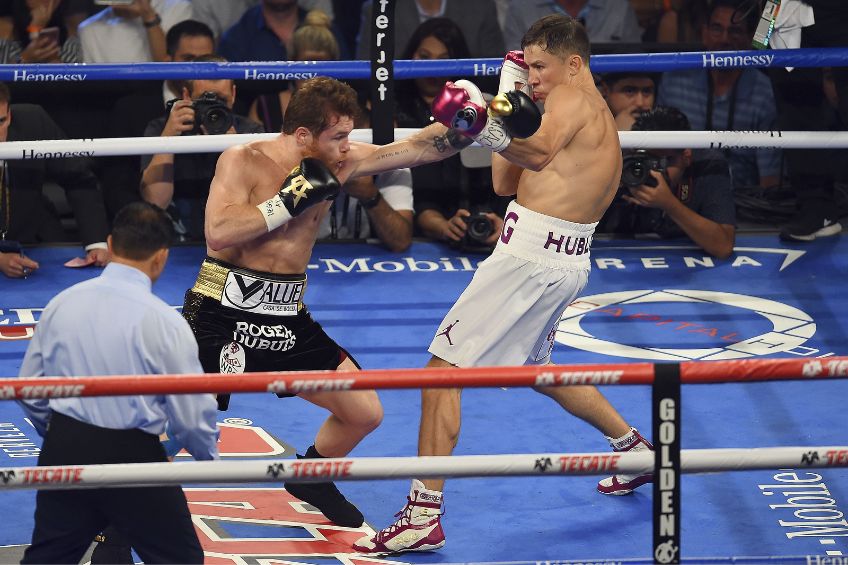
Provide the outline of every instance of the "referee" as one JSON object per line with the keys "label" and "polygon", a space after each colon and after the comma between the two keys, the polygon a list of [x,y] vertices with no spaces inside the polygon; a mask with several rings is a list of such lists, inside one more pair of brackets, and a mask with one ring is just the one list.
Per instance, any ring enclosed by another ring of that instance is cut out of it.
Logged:
{"label": "referee", "polygon": [[[30,343],[20,371],[20,377],[164,374],[168,373],[202,373],[196,341],[185,319],[151,292],[152,282],[157,280],[166,265],[173,228],[162,210],[150,204],[138,202],[128,205],[117,214],[108,243],[113,259],[100,276],[66,289],[48,303]],[[216,402],[211,394],[40,399],[19,402],[44,440],[38,462],[39,466],[163,462],[168,460],[158,437],[169,423],[169,434],[198,460],[217,459]],[[110,525],[127,539],[145,563],[203,563],[203,553],[193,526],[183,490],[177,486],[39,491],[36,498],[35,525],[31,543],[21,563],[79,563],[94,536]]]}

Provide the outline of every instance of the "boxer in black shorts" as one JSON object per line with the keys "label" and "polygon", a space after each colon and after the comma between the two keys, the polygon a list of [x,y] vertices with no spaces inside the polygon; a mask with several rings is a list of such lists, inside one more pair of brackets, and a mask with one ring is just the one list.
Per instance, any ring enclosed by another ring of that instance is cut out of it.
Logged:
{"label": "boxer in black shorts", "polygon": [[[223,373],[264,370],[318,370],[357,371],[359,366],[315,323],[302,303],[306,282],[303,274],[307,269],[321,220],[348,179],[441,160],[455,154],[471,141],[440,124],[433,124],[407,138],[383,147],[349,140],[359,108],[356,93],[348,85],[324,76],[306,80],[288,103],[282,133],[276,138],[230,147],[219,156],[206,205],[205,234],[208,256],[191,291],[187,292],[184,313],[196,333],[205,370]],[[321,426],[305,457],[344,457],[382,421],[382,407],[374,390],[300,392],[296,395],[328,410],[330,415]],[[317,507],[337,525],[357,527],[364,523],[361,513],[340,494],[332,483],[286,484],[287,491]]]}
{"label": "boxer in black shorts", "polygon": [[[236,266],[208,256],[203,262],[194,287],[186,292],[183,313],[197,339],[201,364],[206,372],[236,374],[261,371],[336,370],[346,361],[359,368],[347,352],[331,339],[313,318],[302,301],[306,285],[306,274],[286,275],[263,272]],[[336,524],[351,527],[360,527],[365,520],[358,509],[344,498],[332,482],[304,484],[286,483],[285,487],[291,494],[315,506]],[[218,410],[228,410],[230,394],[217,394]],[[313,444],[304,457],[317,458],[322,456]],[[280,398],[296,396],[288,393],[276,393]]]}
{"label": "boxer in black shorts", "polygon": [[[212,258],[205,258],[196,285],[186,293],[183,314],[194,331],[199,347],[200,360],[205,372],[236,373],[269,371],[334,370],[347,358],[360,368],[350,354],[325,333],[320,324],[314,320],[302,300],[306,284],[306,274],[281,275],[244,269]],[[226,410],[229,402],[229,394],[218,394],[218,410]],[[276,393],[279,398],[295,396],[291,393]],[[224,281],[223,285],[215,284],[218,279]]]}

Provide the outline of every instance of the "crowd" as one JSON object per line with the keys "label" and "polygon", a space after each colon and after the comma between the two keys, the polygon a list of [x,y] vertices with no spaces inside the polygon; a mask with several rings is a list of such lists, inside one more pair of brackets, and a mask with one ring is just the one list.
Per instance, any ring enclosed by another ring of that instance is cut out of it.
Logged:
{"label": "crowd", "polygon": [[[0,63],[118,63],[152,61],[247,61],[368,59],[371,0],[134,0],[119,4],[87,0],[11,0],[0,6]],[[738,0],[700,0],[689,2],[586,0],[398,0],[395,17],[396,57],[415,60],[498,56],[516,47],[528,25],[547,13],[569,14],[584,25],[595,50],[620,51],[734,50],[749,49],[760,12],[753,2]],[[782,228],[782,239],[802,241],[838,234],[846,160],[834,150],[785,151],[763,148],[662,155],[653,150],[661,187],[623,186],[600,231],[618,235],[653,234],[663,237],[687,236],[700,245],[709,234],[697,233],[670,208],[682,205],[708,221],[698,225],[722,225],[720,243],[700,246],[720,258],[731,253],[735,224],[733,198],[754,191],[766,202],[787,196],[796,202],[796,213],[788,218],[783,209],[763,221]],[[4,164],[3,239],[24,244],[82,241],[89,262],[104,265],[108,259],[104,237],[115,213],[127,203],[143,199],[166,210],[181,241],[202,242],[205,200],[218,154],[152,155]],[[225,80],[168,80],[162,83],[139,82],[134,89],[98,103],[94,118],[33,94],[32,88],[0,87],[1,141],[63,138],[70,129],[72,137],[124,137],[280,132],[286,107],[301,81],[260,83]],[[674,121],[681,128],[699,130],[845,129],[848,82],[845,69],[742,69],[609,74],[595,77],[620,130],[632,129],[641,115],[659,106],[678,109],[685,120]],[[393,251],[403,251],[415,236],[434,239],[469,251],[486,252],[494,245],[509,199],[492,193],[490,160],[473,148],[445,161],[350,182],[326,219],[320,237],[331,239],[376,239]],[[396,126],[417,128],[432,123],[431,102],[443,83],[461,76],[397,81]],[[846,8],[837,2],[813,0],[820,17],[801,36],[805,46],[847,45],[848,33],[832,24]],[[39,268],[6,243],[0,256],[0,269],[8,277]],[[218,132],[202,124],[222,112],[229,126]],[[367,127],[369,107],[363,87],[359,127]],[[722,177],[719,190],[704,189],[703,172],[709,171],[707,187]],[[22,173],[26,167],[39,170],[37,177]],[[484,79],[483,90],[494,90]]]}
{"label": "crowd", "polygon": [[[278,138],[233,146],[220,154],[123,156],[95,162],[81,158],[5,161],[0,169],[0,268],[7,277],[25,277],[39,268],[20,245],[81,239],[90,264],[107,265],[100,276],[67,289],[47,304],[24,360],[21,376],[323,370],[358,371],[357,361],[315,322],[303,300],[309,256],[317,239],[376,239],[393,251],[404,251],[416,234],[484,255],[471,282],[443,320],[430,345],[430,367],[549,364],[560,313],[587,285],[594,232],[689,239],[711,256],[726,258],[733,252],[737,221],[734,195],[751,187],[778,191],[784,184],[796,192],[797,209],[779,234],[789,241],[809,241],[841,232],[835,185],[843,180],[845,160],[834,150],[723,149],[620,150],[619,131],[847,129],[848,91],[845,70],[717,69],[652,74],[636,70],[596,76],[589,69],[590,45],[667,41],[676,47],[720,51],[749,48],[759,16],[756,1],[720,0],[651,6],[650,2],[603,0],[397,0],[395,40],[400,59],[422,60],[506,56],[498,84],[474,83],[453,76],[399,82],[395,123],[420,131],[390,147],[350,142],[353,127],[368,127],[369,101],[348,84],[323,77],[247,90],[231,79],[168,80],[107,102],[111,137],[213,135],[275,131]],[[3,63],[190,61],[341,60],[367,56],[369,26],[376,7],[370,1],[220,0],[109,0],[11,0],[0,13]],[[202,395],[20,401],[44,441],[39,465],[162,461],[172,454],[160,440],[185,447],[196,459],[217,459],[213,397]],[[110,540],[123,556],[95,557],[91,562],[125,562],[132,546],[146,562],[201,562],[203,557],[179,488],[153,488],[113,498],[101,491],[38,492],[34,538],[22,562],[76,562],[97,532],[102,552]],[[344,457],[382,421],[382,407],[375,391],[314,391],[296,395],[330,412],[302,458]],[[363,553],[431,550],[446,543],[441,525],[443,479],[415,480],[397,522],[353,544]],[[534,388],[601,432],[615,452],[651,450],[652,446],[593,386],[539,387]],[[422,390],[418,455],[451,455],[459,436],[461,389]],[[206,243],[206,256],[179,316],[151,293],[175,240]],[[0,83],[0,142],[66,137],[48,112]],[[330,482],[285,485],[339,526],[360,527],[365,518]],[[799,46],[848,45],[842,25],[848,6],[828,0],[807,0],[818,20],[798,35]],[[624,495],[653,480],[651,473],[605,477],[596,487],[603,494]],[[70,232],[45,187],[54,183],[74,211],[75,229]],[[100,334],[110,347],[85,349],[74,341]],[[247,340],[249,327],[262,328],[269,340]],[[218,410],[227,410],[229,394],[216,394]],[[141,509],[130,517],[118,510],[131,503]],[[223,292],[234,278],[243,294]],[[224,370],[228,358],[240,359],[238,370]]]}

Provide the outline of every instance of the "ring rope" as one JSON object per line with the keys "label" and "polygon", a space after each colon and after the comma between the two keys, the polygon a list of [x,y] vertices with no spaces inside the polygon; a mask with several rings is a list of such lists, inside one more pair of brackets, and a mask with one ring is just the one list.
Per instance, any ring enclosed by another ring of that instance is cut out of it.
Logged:
{"label": "ring rope", "polygon": [[[323,391],[436,388],[471,388],[588,385],[643,385],[655,383],[655,368],[674,364],[625,363],[617,364],[537,365],[506,367],[433,368],[364,370],[353,372],[323,371],[254,372],[235,375],[226,373],[101,376],[93,377],[44,377],[0,379],[0,400],[120,395],[259,392],[292,393]],[[848,357],[830,357],[825,360],[785,359],[767,359],[724,361],[685,362],[679,363],[682,383],[697,384],[776,380],[804,380],[848,377]]]}
{"label": "ring rope", "polygon": [[[573,475],[642,474],[654,470],[655,453],[647,451],[642,452],[561,453],[409,457],[330,458],[318,460],[266,460],[178,462],[22,467],[0,468],[0,490],[42,489],[51,490],[102,487],[108,488],[201,483],[288,482],[321,482],[329,480],[371,480],[416,478],[502,476],[550,476]],[[698,449],[681,451],[681,471],[687,473],[793,468],[802,465],[806,468],[848,467],[848,446],[796,446],[766,448]]]}
{"label": "ring rope", "polygon": [[[344,79],[372,79],[371,61],[277,61],[273,62],[202,62],[182,63],[168,62],[96,64],[18,64],[0,65],[0,82],[72,82],[114,80],[218,79],[251,80],[289,80],[306,79],[321,75]],[[844,66],[848,58],[848,47],[806,48],[763,51],[753,50],[710,52],[692,52],[616,54],[597,55],[591,56],[591,71],[598,73],[631,71],[652,72],[707,68],[823,67]],[[463,76],[492,76],[498,74],[503,61],[499,57],[427,61],[417,60],[393,60],[394,80],[432,77]]]}
{"label": "ring rope", "polygon": [[[17,160],[52,158],[121,156],[130,155],[150,155],[160,153],[202,153],[221,152],[232,146],[254,141],[275,139],[279,134],[275,133],[257,134],[203,135],[198,136],[144,137],[22,141],[0,143],[0,160]],[[786,131],[741,132],[736,131],[620,131],[619,135],[622,148],[680,149],[684,148],[743,149],[763,148],[782,149],[848,148],[848,132]],[[349,136],[352,141],[371,143],[373,132],[369,129],[356,129]],[[414,128],[397,128],[395,134],[396,141],[412,135],[421,130]]]}

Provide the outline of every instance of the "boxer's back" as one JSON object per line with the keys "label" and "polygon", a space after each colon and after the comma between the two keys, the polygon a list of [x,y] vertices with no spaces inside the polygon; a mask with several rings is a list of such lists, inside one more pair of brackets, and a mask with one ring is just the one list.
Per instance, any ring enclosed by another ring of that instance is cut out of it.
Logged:
{"label": "boxer's back", "polygon": [[[517,194],[518,203],[540,213],[577,223],[595,223],[601,218],[615,195],[619,184],[622,159],[618,133],[607,105],[595,87],[589,88],[568,88],[567,96],[579,96],[583,98],[577,106],[579,114],[560,114],[547,107],[546,119],[558,121],[578,120],[584,124],[541,171],[524,170],[520,177]],[[556,104],[556,97],[551,97],[549,104]]]}

